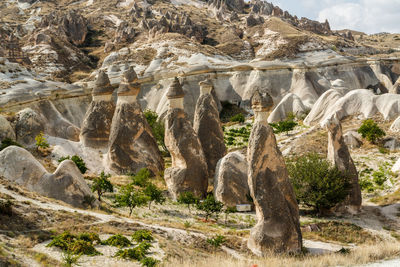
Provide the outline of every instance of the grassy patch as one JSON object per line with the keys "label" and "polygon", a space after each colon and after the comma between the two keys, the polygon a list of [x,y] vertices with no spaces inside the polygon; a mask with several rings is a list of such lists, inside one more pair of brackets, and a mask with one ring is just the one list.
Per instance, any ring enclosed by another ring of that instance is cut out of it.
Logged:
{"label": "grassy patch", "polygon": [[380,205],[389,205],[393,204],[398,203],[400,202],[400,189],[398,189],[398,190],[390,194],[382,196],[375,197],[371,199],[372,202],[377,204]]}
{"label": "grassy patch", "polygon": [[317,224],[321,231],[315,232],[307,232],[303,233],[303,238],[308,239],[312,239],[322,241],[334,241],[347,244],[350,243],[359,244],[370,243],[374,243],[380,239],[360,227],[350,223],[332,221],[330,222],[321,222]]}

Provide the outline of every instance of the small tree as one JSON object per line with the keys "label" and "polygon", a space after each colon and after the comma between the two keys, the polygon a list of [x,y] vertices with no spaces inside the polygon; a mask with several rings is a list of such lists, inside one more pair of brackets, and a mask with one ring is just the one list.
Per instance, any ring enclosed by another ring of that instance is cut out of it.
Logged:
{"label": "small tree", "polygon": [[139,186],[142,187],[146,187],[149,182],[151,175],[150,171],[146,168],[142,168],[133,176],[132,177],[132,181],[133,185]]}
{"label": "small tree", "polygon": [[351,185],[348,177],[335,167],[330,164],[326,159],[322,158],[317,153],[312,153],[288,161],[287,167],[290,177],[297,199],[305,205],[314,208],[315,211],[322,213],[327,210],[328,210],[344,200],[348,196]]}
{"label": "small tree", "polygon": [[221,202],[216,200],[212,194],[209,194],[206,199],[198,203],[197,204],[197,208],[200,210],[204,211],[206,215],[206,219],[208,222],[208,218],[214,213],[215,213],[216,219],[218,222],[218,218],[221,211],[222,211],[223,205]]}
{"label": "small tree", "polygon": [[168,150],[165,144],[164,138],[165,132],[165,126],[163,122],[158,120],[158,114],[155,112],[151,110],[144,110],[144,115],[148,123],[152,130],[153,135],[156,140],[158,145],[161,146],[164,151],[168,153]]}
{"label": "small tree", "polygon": [[149,183],[143,191],[145,195],[149,197],[149,209],[151,209],[151,204],[153,201],[159,204],[161,204],[165,202],[165,198],[163,195],[161,190],[157,188],[158,187],[151,183]]}
{"label": "small tree", "polygon": [[361,126],[358,130],[358,133],[360,133],[362,137],[366,139],[370,142],[374,144],[377,143],[375,142],[387,134],[385,132],[385,131],[380,128],[375,121],[371,119],[364,120]]}
{"label": "small tree", "polygon": [[278,123],[270,123],[270,125],[274,128],[274,132],[277,133],[287,132],[286,133],[287,136],[290,130],[291,132],[298,124],[298,123],[294,121],[292,117],[290,117],[286,119],[287,120],[276,122]]}
{"label": "small tree", "polygon": [[193,193],[194,192],[187,191],[189,192],[184,192],[179,195],[178,200],[177,198],[178,203],[185,204],[187,205],[189,212],[190,213],[191,213],[190,209],[190,205],[195,204],[199,201],[198,200]]}
{"label": "small tree", "polygon": [[95,178],[93,181],[92,188],[91,186],[92,192],[97,192],[98,196],[98,200],[101,201],[101,196],[106,192],[113,192],[113,186],[109,180],[107,179],[112,176],[109,174],[106,175],[103,170],[103,172],[101,172],[100,176]]}
{"label": "small tree", "polygon": [[217,234],[215,237],[208,239],[206,241],[215,248],[217,248],[221,247],[222,244],[226,242],[226,238],[222,235]]}
{"label": "small tree", "polygon": [[227,207],[224,209],[225,215],[225,226],[227,223],[228,215],[232,213],[238,212],[237,211],[235,206],[231,206],[233,207]]}
{"label": "small tree", "polygon": [[49,146],[49,144],[48,144],[43,132],[41,132],[35,137],[36,145],[37,149],[42,148],[42,149],[50,147]]}
{"label": "small tree", "polygon": [[131,185],[128,185],[121,187],[120,192],[115,198],[115,201],[118,207],[128,207],[130,212],[129,211],[129,216],[131,216],[132,212],[135,207],[142,206],[147,204],[149,200],[149,197],[147,196],[142,192],[136,189]]}

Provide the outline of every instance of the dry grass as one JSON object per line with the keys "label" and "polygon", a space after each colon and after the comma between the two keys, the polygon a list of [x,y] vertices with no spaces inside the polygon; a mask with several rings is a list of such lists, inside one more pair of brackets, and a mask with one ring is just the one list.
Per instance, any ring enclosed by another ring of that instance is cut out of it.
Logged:
{"label": "dry grass", "polygon": [[311,232],[303,232],[303,238],[308,239],[323,241],[333,241],[348,244],[348,243],[361,244],[367,243],[371,244],[381,240],[379,237],[374,236],[369,232],[356,225],[350,223],[331,221],[329,222],[323,222],[317,224],[321,231]]}
{"label": "dry grass", "polygon": [[398,189],[398,190],[390,194],[382,196],[379,196],[371,199],[372,202],[377,204],[380,205],[389,205],[393,204],[398,203],[400,202],[400,189]]}
{"label": "dry grass", "polygon": [[400,243],[394,242],[386,242],[370,246],[361,246],[355,249],[348,254],[335,253],[316,256],[309,255],[301,256],[290,256],[276,255],[272,254],[264,259],[259,259],[255,258],[242,260],[238,260],[225,256],[220,256],[216,255],[201,259],[200,258],[188,260],[189,259],[173,259],[162,265],[166,267],[190,266],[203,267],[225,266],[234,267],[246,267],[251,266],[274,267],[279,266],[302,267],[339,266],[347,266],[360,265],[381,260],[396,258],[400,256]]}

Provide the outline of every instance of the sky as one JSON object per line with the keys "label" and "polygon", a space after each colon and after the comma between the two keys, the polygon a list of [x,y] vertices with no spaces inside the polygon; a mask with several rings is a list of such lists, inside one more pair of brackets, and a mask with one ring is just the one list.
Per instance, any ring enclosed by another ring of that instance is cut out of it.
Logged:
{"label": "sky", "polygon": [[292,15],[296,15],[300,18],[305,17],[323,22],[327,18],[333,30],[348,29],[361,31],[369,34],[383,32],[400,33],[400,0],[268,0],[284,10],[288,10]]}

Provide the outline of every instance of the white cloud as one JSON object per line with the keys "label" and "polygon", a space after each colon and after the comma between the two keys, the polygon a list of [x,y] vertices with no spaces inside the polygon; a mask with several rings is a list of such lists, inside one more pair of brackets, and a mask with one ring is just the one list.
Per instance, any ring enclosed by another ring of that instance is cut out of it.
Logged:
{"label": "white cloud", "polygon": [[369,33],[386,32],[395,32],[400,33],[400,0],[270,0],[271,2],[294,15],[301,17],[307,17],[311,19],[322,21],[328,19],[331,25],[332,29],[338,30],[347,28],[361,31]]}
{"label": "white cloud", "polygon": [[333,29],[350,29],[363,31],[368,33],[387,32],[400,32],[400,0],[360,0],[353,3],[345,3],[333,5],[320,11],[318,16],[318,20],[321,21],[328,19]]}

